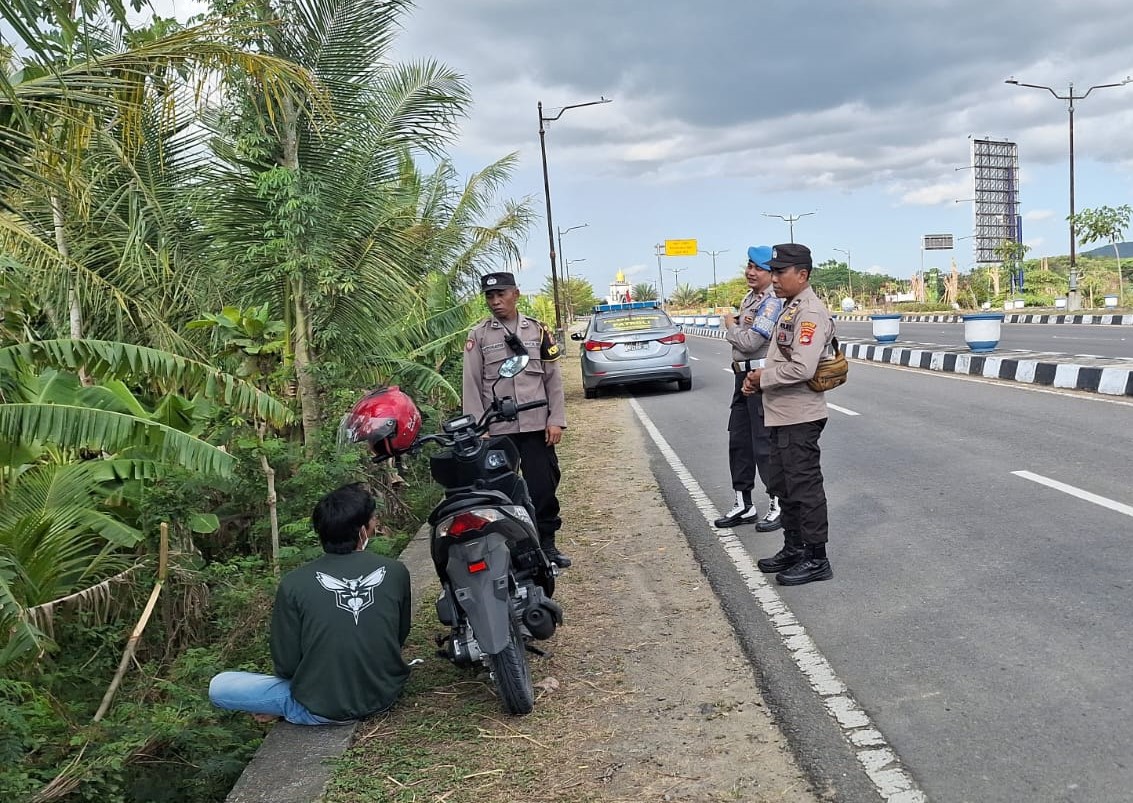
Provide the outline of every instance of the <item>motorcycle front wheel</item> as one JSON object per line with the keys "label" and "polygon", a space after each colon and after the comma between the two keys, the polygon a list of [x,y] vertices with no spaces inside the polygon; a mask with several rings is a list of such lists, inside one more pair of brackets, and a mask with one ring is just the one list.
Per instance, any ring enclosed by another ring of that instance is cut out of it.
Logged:
{"label": "motorcycle front wheel", "polygon": [[534,703],[534,691],[524,643],[517,622],[513,616],[510,629],[511,633],[508,645],[498,653],[488,656],[494,684],[504,708],[509,714],[522,715],[532,712]]}

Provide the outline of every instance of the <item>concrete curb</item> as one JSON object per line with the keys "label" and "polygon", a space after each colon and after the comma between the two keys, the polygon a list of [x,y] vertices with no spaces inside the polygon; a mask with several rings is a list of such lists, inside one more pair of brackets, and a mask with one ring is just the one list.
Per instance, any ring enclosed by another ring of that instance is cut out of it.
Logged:
{"label": "concrete curb", "polygon": [[[843,352],[848,358],[942,372],[955,373],[1070,389],[1090,391],[1108,395],[1133,396],[1133,361],[1116,358],[1096,364],[1052,360],[1031,352],[1004,351],[987,355],[979,355],[964,351],[938,351],[879,345],[840,339]],[[720,329],[685,326],[685,334],[720,339],[725,335]]]}
{"label": "concrete curb", "polygon": [[[274,725],[226,798],[226,803],[313,803],[323,798],[333,769],[333,761],[341,756],[351,745],[359,723],[340,726],[296,726],[284,721]],[[414,617],[420,615],[420,602],[425,589],[436,579],[429,549],[429,527],[424,523],[398,557],[410,571]]]}
{"label": "concrete curb", "polygon": [[962,374],[1070,389],[1091,391],[1111,395],[1133,396],[1133,364],[1127,361],[1125,365],[1086,365],[1070,362],[1035,359],[1025,352],[979,355],[968,352],[946,351],[935,351],[852,342],[842,342],[842,351],[849,358],[929,370]]}
{"label": "concrete curb", "polygon": [[[1004,313],[1004,323],[1068,324],[1117,325],[1133,325],[1133,315],[1098,314],[1022,314]],[[962,316],[958,314],[926,314],[922,315],[906,314],[901,316],[901,320],[907,322],[962,323]],[[867,314],[844,314],[840,313],[833,316],[835,320],[868,322],[872,318]]]}

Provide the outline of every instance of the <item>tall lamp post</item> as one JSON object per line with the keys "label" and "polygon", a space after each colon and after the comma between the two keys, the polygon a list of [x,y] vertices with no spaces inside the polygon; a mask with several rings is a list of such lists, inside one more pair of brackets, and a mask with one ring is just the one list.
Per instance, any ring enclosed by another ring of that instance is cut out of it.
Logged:
{"label": "tall lamp post", "polygon": [[850,250],[846,249],[832,248],[832,250],[845,254],[847,258],[846,265],[847,263],[848,282],[849,296],[852,302],[853,298],[852,279],[851,256]]}
{"label": "tall lamp post", "polygon": [[1075,94],[1073,82],[1069,83],[1067,95],[1060,95],[1052,87],[1021,82],[1012,77],[1004,82],[1012,85],[1046,90],[1057,99],[1068,101],[1069,131],[1069,213],[1070,263],[1067,302],[1068,311],[1080,309],[1080,302],[1078,290],[1076,259],[1075,203],[1074,140],[1074,101],[1086,99],[1094,89],[1120,87],[1132,82],[1133,78],[1127,76],[1122,82],[1094,85],[1081,94]]}
{"label": "tall lamp post", "polygon": [[789,234],[790,242],[794,244],[793,227],[794,223],[803,217],[816,214],[814,212],[809,212],[798,215],[783,215],[764,213],[760,213],[764,216],[778,218],[789,223]]}
{"label": "tall lamp post", "polygon": [[552,117],[544,117],[542,101],[538,101],[539,132],[547,216],[547,225],[555,318],[556,335],[561,341],[563,337],[562,318],[559,285],[556,260],[554,229],[552,221],[552,212],[545,142],[545,130],[544,123],[556,121],[569,109],[602,104],[612,101],[601,96],[600,100],[564,106],[560,108],[557,114]]}
{"label": "tall lamp post", "polygon": [[[569,261],[565,256],[562,245],[562,239],[563,235],[577,229],[588,227],[588,223],[584,223],[564,229],[556,229],[558,236],[558,256],[563,262],[565,275],[564,281],[568,283],[565,293],[567,299],[569,302]],[[573,319],[572,312],[568,305],[567,317],[569,321]]]}
{"label": "tall lamp post", "polygon": [[701,250],[700,253],[710,255],[712,259],[712,294],[713,308],[715,308],[715,300],[717,280],[716,267],[716,259],[718,255],[728,252],[728,249],[723,249],[721,250]]}
{"label": "tall lamp post", "polygon": [[655,253],[657,258],[659,283],[659,299],[662,309],[665,309],[664,289],[661,257],[664,253],[665,247],[663,244],[655,244]]}
{"label": "tall lamp post", "polygon": [[567,323],[573,322],[573,302],[570,289],[570,265],[578,263],[585,262],[587,258],[567,259],[564,258],[563,262],[564,268],[564,298],[566,310]]}

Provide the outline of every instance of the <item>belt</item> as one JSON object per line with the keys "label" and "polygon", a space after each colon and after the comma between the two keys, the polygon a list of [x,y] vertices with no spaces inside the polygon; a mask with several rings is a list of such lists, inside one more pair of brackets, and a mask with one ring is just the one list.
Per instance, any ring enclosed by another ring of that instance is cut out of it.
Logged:
{"label": "belt", "polygon": [[750,360],[732,361],[731,368],[735,374],[745,374],[749,371],[765,367],[765,359],[752,359]]}

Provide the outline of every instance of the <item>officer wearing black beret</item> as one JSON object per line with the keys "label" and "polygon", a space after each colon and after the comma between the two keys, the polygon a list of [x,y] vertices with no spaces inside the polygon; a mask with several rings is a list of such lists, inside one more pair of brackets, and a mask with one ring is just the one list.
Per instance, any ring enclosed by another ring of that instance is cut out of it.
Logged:
{"label": "officer wearing black beret", "polygon": [[463,366],[463,411],[478,418],[491,403],[493,385],[499,377],[500,364],[512,354],[526,354],[530,360],[523,372],[514,378],[501,380],[498,392],[512,396],[518,404],[546,400],[547,406],[523,411],[516,422],[497,421],[491,425],[491,435],[505,435],[515,443],[521,455],[521,471],[527,483],[535,509],[536,524],[542,547],[549,560],[564,568],[571,565],[571,559],[559,551],[555,541],[561,522],[557,488],[560,478],[560,470],[555,449],[566,426],[564,393],[559,361],[561,350],[549,328],[538,320],[518,313],[519,290],[512,272],[498,272],[482,275],[481,286],[491,316],[473,327],[466,341]]}

